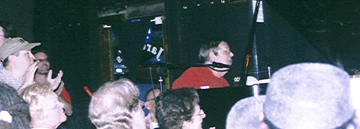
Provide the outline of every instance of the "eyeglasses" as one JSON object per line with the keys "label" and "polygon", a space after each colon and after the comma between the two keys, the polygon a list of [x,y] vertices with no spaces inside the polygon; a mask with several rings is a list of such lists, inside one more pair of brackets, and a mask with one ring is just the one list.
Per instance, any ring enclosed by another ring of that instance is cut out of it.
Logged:
{"label": "eyeglasses", "polygon": [[144,102],[147,102],[153,100],[155,100],[155,98],[151,99],[149,99]]}

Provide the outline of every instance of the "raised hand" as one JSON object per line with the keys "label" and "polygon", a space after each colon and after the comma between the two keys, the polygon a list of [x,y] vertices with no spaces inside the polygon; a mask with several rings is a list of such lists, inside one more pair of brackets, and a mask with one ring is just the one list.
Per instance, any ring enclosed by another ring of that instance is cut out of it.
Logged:
{"label": "raised hand", "polygon": [[22,86],[18,89],[18,92],[22,91],[21,90],[34,83],[34,76],[36,71],[38,67],[37,65],[39,61],[35,61],[37,62],[32,63],[28,68],[24,74],[24,78]]}
{"label": "raised hand", "polygon": [[25,84],[26,86],[30,85],[34,83],[34,79],[35,71],[36,71],[38,67],[37,65],[39,62],[40,61],[35,61],[37,62],[32,63],[26,71],[24,75],[24,80],[23,85]]}
{"label": "raised hand", "polygon": [[47,76],[47,81],[50,83],[52,90],[58,89],[57,88],[59,85],[61,81],[61,79],[63,75],[63,74],[62,70],[60,70],[57,76],[57,78],[56,76],[53,80],[51,76],[52,74],[52,70],[49,70],[49,72]]}
{"label": "raised hand", "polygon": [[60,96],[63,90],[64,86],[64,82],[62,81],[61,81],[59,86],[55,92],[58,96]]}

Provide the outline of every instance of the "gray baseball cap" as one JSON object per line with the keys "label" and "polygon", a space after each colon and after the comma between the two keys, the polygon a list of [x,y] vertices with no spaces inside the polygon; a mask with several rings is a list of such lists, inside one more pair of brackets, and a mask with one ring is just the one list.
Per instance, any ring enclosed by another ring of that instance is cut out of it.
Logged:
{"label": "gray baseball cap", "polygon": [[42,44],[40,43],[30,43],[19,37],[15,37],[17,38],[13,38],[6,40],[0,48],[0,58],[1,62],[5,60],[8,56],[18,51],[25,50],[30,50],[36,46],[38,46]]}
{"label": "gray baseball cap", "polygon": [[355,112],[350,95],[350,77],[347,72],[339,68],[329,64],[317,63],[300,63],[287,66],[275,72],[272,76],[266,92],[266,100],[263,107],[265,118],[278,128],[291,129],[327,129],[339,127],[346,122],[355,116]]}
{"label": "gray baseball cap", "polygon": [[263,104],[265,100],[266,95],[259,95],[261,96],[253,97],[255,96],[245,98],[240,100],[234,105],[232,107],[227,116],[226,123],[226,129],[259,129],[260,127],[260,115],[263,111]]}

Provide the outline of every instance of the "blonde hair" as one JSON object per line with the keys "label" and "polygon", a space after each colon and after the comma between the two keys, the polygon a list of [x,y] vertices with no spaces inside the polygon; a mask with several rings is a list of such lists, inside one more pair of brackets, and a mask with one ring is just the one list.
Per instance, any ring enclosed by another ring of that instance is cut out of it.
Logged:
{"label": "blonde hair", "polygon": [[139,105],[139,98],[138,100],[139,92],[137,86],[127,79],[120,79],[120,80],[104,83],[93,95],[89,107],[89,114],[88,116],[92,123],[99,129],[111,128],[112,129],[132,129],[132,118],[130,113],[133,111],[142,110]]}
{"label": "blonde hair", "polygon": [[51,88],[49,83],[35,83],[23,89],[20,95],[29,105],[30,111],[30,115],[32,119],[44,119],[46,115],[47,114],[44,114],[43,106],[42,108],[39,104],[39,98],[41,97],[45,97],[53,92]]}

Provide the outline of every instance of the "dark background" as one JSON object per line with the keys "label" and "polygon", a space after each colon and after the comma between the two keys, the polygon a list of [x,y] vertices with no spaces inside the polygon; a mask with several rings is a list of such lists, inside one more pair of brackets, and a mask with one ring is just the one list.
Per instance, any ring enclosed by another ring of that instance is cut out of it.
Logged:
{"label": "dark background", "polygon": [[[88,86],[93,93],[101,84],[100,74],[99,25],[99,21],[97,13],[105,7],[114,6],[118,7],[145,2],[145,0],[63,0],[59,1],[45,0],[1,0],[0,5],[0,19],[11,22],[16,29],[18,35],[31,42],[42,42],[40,49],[47,50],[52,69],[57,73],[60,69],[64,71],[63,81],[72,99],[74,113],[66,123],[69,128],[94,128],[87,117],[87,110],[90,97],[84,92],[83,87]],[[257,23],[256,40],[258,52],[259,72],[260,79],[268,78],[267,72],[267,66],[271,66],[271,73],[284,66],[295,63],[306,62],[320,62],[333,64],[345,69],[349,74],[353,74],[353,69],[359,69],[360,48],[359,41],[360,34],[359,13],[360,3],[355,0],[344,1],[338,0],[317,0],[313,1],[303,0],[293,0],[285,1],[265,0],[264,8],[265,23]],[[187,66],[198,62],[197,56],[200,45],[210,39],[223,39],[227,41],[235,56],[231,70],[225,77],[232,86],[234,77],[239,77],[245,50],[248,40],[252,17],[250,1],[235,4],[223,3],[219,0],[210,5],[211,0],[165,0],[165,17],[167,50],[166,61],[172,63]],[[184,70],[170,70],[169,79],[171,84]],[[231,108],[224,108],[225,112]]]}

